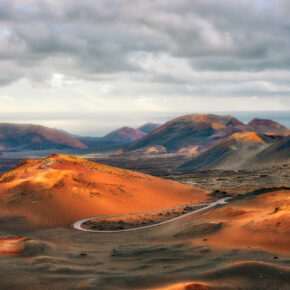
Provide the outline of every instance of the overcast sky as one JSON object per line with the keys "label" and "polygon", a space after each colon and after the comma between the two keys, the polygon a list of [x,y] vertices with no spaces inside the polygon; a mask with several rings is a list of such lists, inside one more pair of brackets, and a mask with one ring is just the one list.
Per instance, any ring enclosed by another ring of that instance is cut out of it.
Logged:
{"label": "overcast sky", "polygon": [[100,135],[110,129],[126,125],[139,124],[150,117],[154,121],[162,121],[174,115],[192,112],[290,110],[290,0],[284,0],[113,0],[46,0],[0,0],[0,101],[1,121],[39,123],[65,129],[77,133]]}

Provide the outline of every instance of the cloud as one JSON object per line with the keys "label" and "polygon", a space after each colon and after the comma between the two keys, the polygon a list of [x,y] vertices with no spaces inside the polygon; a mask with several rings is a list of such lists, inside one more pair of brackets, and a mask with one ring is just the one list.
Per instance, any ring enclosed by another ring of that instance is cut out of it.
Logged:
{"label": "cloud", "polygon": [[[53,110],[55,100],[64,105],[70,100],[68,107],[72,110],[80,108],[86,110],[96,104],[105,110],[114,109],[123,109],[120,101],[114,101],[122,98],[126,107],[136,103],[155,109],[164,106],[163,98],[181,99],[190,98],[197,108],[204,108],[208,102],[202,102],[206,98],[242,97],[250,101],[252,97],[273,98],[273,106],[279,107],[278,103],[289,107],[290,45],[290,16],[289,1],[229,0],[153,0],[149,1],[137,0],[87,0],[81,1],[59,0],[1,0],[0,5],[0,62],[2,73],[0,79],[2,94],[20,104],[27,104],[37,111],[48,107]],[[4,99],[4,108],[11,107],[11,103]]]}

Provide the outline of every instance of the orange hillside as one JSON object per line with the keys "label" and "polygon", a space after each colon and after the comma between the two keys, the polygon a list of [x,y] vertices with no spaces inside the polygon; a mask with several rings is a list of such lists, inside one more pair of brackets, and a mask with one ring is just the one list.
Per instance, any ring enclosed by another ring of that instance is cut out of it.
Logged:
{"label": "orange hillside", "polygon": [[221,223],[221,229],[206,236],[208,245],[224,248],[253,248],[260,248],[279,253],[290,253],[290,190],[280,190],[263,194],[252,199],[247,199],[235,202],[218,209],[214,209],[200,215],[204,222],[211,223]]}
{"label": "orange hillside", "polygon": [[135,172],[94,163],[77,157],[55,154],[41,160],[27,160],[16,168],[0,177],[0,207],[1,213],[22,215],[38,225],[63,225],[72,223],[79,219],[93,216],[146,211],[167,208],[192,202],[194,203],[203,202],[208,199],[208,191],[155,177]]}

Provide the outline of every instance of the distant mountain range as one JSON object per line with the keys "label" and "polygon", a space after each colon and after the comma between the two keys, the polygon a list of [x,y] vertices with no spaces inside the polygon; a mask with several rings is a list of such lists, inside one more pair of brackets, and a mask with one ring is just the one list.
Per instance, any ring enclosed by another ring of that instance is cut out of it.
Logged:
{"label": "distant mountain range", "polygon": [[[101,149],[106,147],[114,149],[114,146],[119,146],[131,143],[143,137],[147,134],[141,130],[133,128],[125,127],[120,128],[102,137],[86,137],[75,135],[60,129],[51,128],[39,125],[24,124],[0,123],[0,151],[17,151],[34,150],[57,149],[64,149],[68,148],[73,149]],[[148,123],[141,126],[143,130],[148,132],[159,126],[158,124]]]}
{"label": "distant mountain range", "polygon": [[256,118],[247,124],[245,124],[232,116],[227,115],[199,114],[193,114],[180,117],[170,121],[161,126],[150,134],[135,142],[128,145],[125,150],[127,152],[137,153],[144,149],[156,146],[163,146],[168,153],[188,153],[192,156],[188,161],[177,168],[177,171],[187,172],[195,170],[216,169],[237,169],[249,167],[256,167],[267,166],[267,162],[272,164],[290,161],[290,147],[289,140],[290,130],[286,127],[274,121]]}
{"label": "distant mountain range", "polygon": [[271,120],[255,119],[247,124],[245,124],[232,116],[227,115],[201,114],[193,114],[180,117],[176,119],[169,121],[147,136],[129,145],[126,149],[126,151],[130,151],[153,145],[161,145],[165,147],[169,153],[177,152],[186,148],[190,149],[194,148],[197,153],[209,147],[218,141],[223,139],[235,133],[252,131],[252,132],[270,135],[286,135],[290,133],[290,130],[284,126]]}
{"label": "distant mountain range", "polygon": [[210,169],[235,169],[264,166],[272,164],[290,161],[290,129],[274,121],[256,118],[246,124],[232,116],[228,115],[200,114],[193,114],[179,117],[164,124],[147,123],[137,128],[123,127],[113,131],[102,137],[83,137],[70,134],[64,131],[37,125],[12,124],[4,123],[0,124],[0,151],[17,151],[51,149],[63,149],[68,148],[81,150],[90,149],[92,153],[105,149],[113,151],[121,148],[123,153],[117,153],[125,158],[141,156],[175,154],[188,154],[188,161],[178,167],[176,171],[187,171]]}

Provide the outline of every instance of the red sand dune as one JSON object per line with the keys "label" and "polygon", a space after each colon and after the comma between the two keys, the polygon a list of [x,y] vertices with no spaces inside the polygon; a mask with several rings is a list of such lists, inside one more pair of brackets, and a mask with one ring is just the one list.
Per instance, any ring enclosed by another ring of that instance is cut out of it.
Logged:
{"label": "red sand dune", "polygon": [[103,215],[126,213],[154,210],[185,204],[203,202],[208,199],[208,191],[155,177],[131,171],[94,163],[77,157],[62,155],[54,155],[41,160],[27,160],[16,168],[0,177],[0,210],[5,214],[15,214],[24,216],[34,223],[41,225],[63,225],[72,223],[77,220],[88,217]]}
{"label": "red sand dune", "polygon": [[211,246],[223,248],[246,248],[251,247],[260,248],[279,253],[290,253],[290,190],[280,190],[260,195],[253,199],[243,200],[199,215],[200,218],[205,219],[210,223],[223,223],[221,229],[207,236],[207,244]]}

